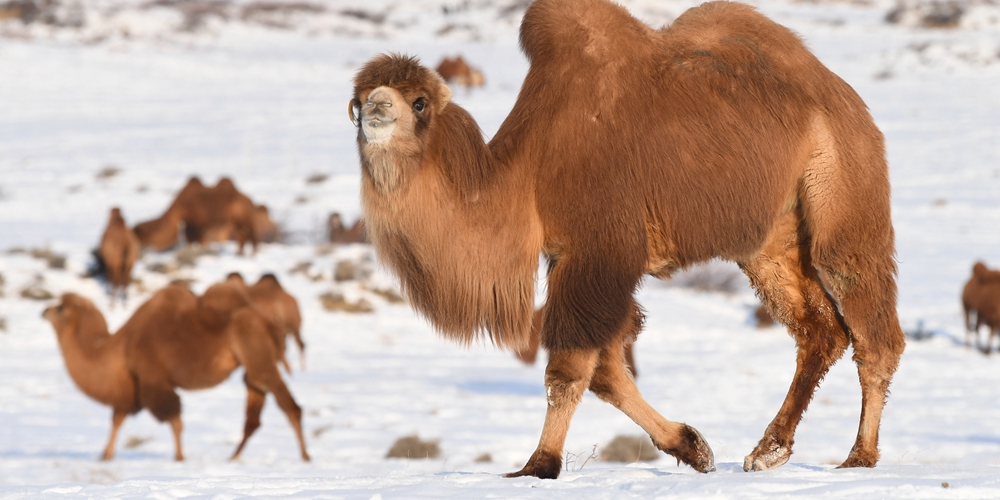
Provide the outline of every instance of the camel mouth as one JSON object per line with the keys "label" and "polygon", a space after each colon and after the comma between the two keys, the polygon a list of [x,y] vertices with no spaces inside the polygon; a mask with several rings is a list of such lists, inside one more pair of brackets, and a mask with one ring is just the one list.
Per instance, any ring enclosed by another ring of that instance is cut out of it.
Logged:
{"label": "camel mouth", "polygon": [[391,137],[396,127],[397,119],[386,119],[373,117],[371,118],[366,118],[362,120],[362,130],[368,143],[371,144],[384,142]]}

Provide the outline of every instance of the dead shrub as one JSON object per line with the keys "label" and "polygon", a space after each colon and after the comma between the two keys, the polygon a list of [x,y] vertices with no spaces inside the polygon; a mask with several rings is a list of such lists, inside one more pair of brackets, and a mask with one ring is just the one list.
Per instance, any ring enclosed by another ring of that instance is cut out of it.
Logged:
{"label": "dead shrub", "polygon": [[712,261],[707,263],[696,265],[679,272],[669,280],[673,285],[701,292],[714,292],[728,294],[735,294],[744,288],[746,284],[744,275],[734,266],[718,261]]}
{"label": "dead shrub", "polygon": [[331,312],[368,313],[373,312],[374,308],[367,300],[361,299],[354,303],[348,302],[341,293],[332,291],[320,295],[319,299],[324,310]]}
{"label": "dead shrub", "polygon": [[47,266],[51,269],[65,269],[66,261],[66,256],[62,254],[53,253],[49,248],[34,248],[27,252],[31,257],[46,261]]}
{"label": "dead shrub", "polygon": [[479,463],[492,463],[493,461],[491,454],[487,453],[484,453],[474,459],[474,462]]}
{"label": "dead shrub", "polygon": [[50,300],[55,298],[54,294],[44,288],[38,284],[34,284],[25,288],[20,292],[20,296],[25,299],[41,301]]}
{"label": "dead shrub", "polygon": [[661,456],[648,436],[637,436],[617,435],[613,440],[602,448],[600,454],[600,460],[607,462],[621,462],[625,463],[642,462],[647,462],[656,460]]}
{"label": "dead shrub", "polygon": [[135,449],[153,440],[153,437],[139,437],[132,435],[134,436],[129,436],[123,446],[127,449]]}
{"label": "dead shrub", "polygon": [[380,288],[367,285],[362,285],[362,289],[372,293],[382,298],[392,304],[398,304],[403,303],[406,301],[397,290],[390,288]]}
{"label": "dead shrub", "polygon": [[178,267],[194,267],[197,263],[197,259],[203,256],[213,256],[218,254],[207,247],[188,245],[178,250],[174,256],[176,263]]}
{"label": "dead shrub", "polygon": [[335,266],[334,280],[338,282],[357,280],[358,276],[358,267],[355,262],[348,260],[339,261]]}
{"label": "dead shrub", "polygon": [[328,179],[328,175],[323,173],[315,173],[306,178],[306,184],[320,184],[324,182]]}
{"label": "dead shrub", "polygon": [[97,172],[96,179],[101,180],[108,180],[120,174],[122,171],[120,168],[114,165],[107,165]]}
{"label": "dead shrub", "polygon": [[7,322],[5,317],[0,316],[0,332],[2,332],[6,333],[7,331]]}
{"label": "dead shrub", "polygon": [[427,441],[421,441],[417,435],[400,438],[394,443],[386,455],[387,458],[426,459],[437,459],[440,455],[440,448],[437,440]]}

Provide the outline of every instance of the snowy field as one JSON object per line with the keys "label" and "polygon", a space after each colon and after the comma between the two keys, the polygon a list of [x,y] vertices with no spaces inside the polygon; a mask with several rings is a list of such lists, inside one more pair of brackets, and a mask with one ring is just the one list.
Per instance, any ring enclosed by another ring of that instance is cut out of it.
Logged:
{"label": "snowy field", "polygon": [[[930,340],[909,340],[883,417],[880,461],[876,469],[835,470],[853,444],[860,412],[860,390],[850,353],[829,373],[799,428],[791,463],[771,472],[743,473],[742,463],[783,401],[794,369],[794,344],[779,326],[758,330],[750,320],[758,302],[742,281],[734,293],[704,292],[651,280],[639,292],[649,320],[635,347],[641,391],[665,417],[698,427],[715,452],[718,471],[703,476],[663,455],[658,461],[628,464],[589,459],[618,434],[641,434],[637,425],[588,393],[577,412],[566,443],[565,468],[559,480],[505,479],[501,474],[519,469],[535,447],[544,417],[543,362],[530,367],[484,344],[465,349],[442,340],[406,306],[390,303],[355,283],[332,280],[337,261],[371,259],[371,249],[358,245],[330,248],[320,244],[327,214],[337,210],[353,221],[359,214],[359,168],[347,107],[354,71],[374,54],[393,50],[418,56],[429,65],[459,53],[485,73],[486,87],[454,94],[491,136],[512,106],[527,66],[515,43],[524,1],[306,2],[287,12],[253,8],[250,2],[214,2],[218,13],[196,16],[195,3],[88,0],[64,4],[31,23],[0,19],[0,498],[676,498],[1000,498],[1000,360],[964,348],[959,292],[977,258],[1000,268],[1000,6],[972,0],[951,28],[925,27],[928,4],[906,2],[900,11],[892,0],[841,2],[757,2],[762,11],[801,34],[811,49],[864,97],[888,142],[900,276],[899,314],[905,331],[930,330]],[[242,435],[245,392],[240,371],[215,389],[182,393],[186,462],[174,463],[171,431],[144,412],[125,421],[115,461],[98,462],[109,431],[111,411],[82,395],[67,374],[52,329],[39,315],[53,301],[22,298],[27,287],[86,295],[104,311],[114,331],[148,295],[174,278],[187,279],[198,293],[233,270],[251,280],[272,271],[301,304],[307,352],[304,372],[290,346],[294,370],[286,380],[302,408],[311,463],[302,463],[285,417],[269,398],[260,428],[237,463],[226,461]],[[191,265],[164,274],[177,255],[147,253],[138,265],[129,306],[110,310],[100,283],[83,276],[112,206],[120,206],[129,225],[160,215],[185,180],[194,173],[210,183],[227,174],[255,201],[266,204],[290,235],[290,244],[265,244],[255,257],[238,257],[233,244],[220,245]],[[384,459],[395,439],[415,434],[439,442],[442,456],[431,460]],[[676,1],[632,0],[623,4],[651,25],[663,26],[693,4]],[[326,312],[317,297],[331,291],[372,303],[374,313]],[[30,255],[32,248],[67,257],[62,269]],[[371,280],[379,287],[393,284],[380,270]],[[315,174],[329,175],[324,182],[306,183]]]}

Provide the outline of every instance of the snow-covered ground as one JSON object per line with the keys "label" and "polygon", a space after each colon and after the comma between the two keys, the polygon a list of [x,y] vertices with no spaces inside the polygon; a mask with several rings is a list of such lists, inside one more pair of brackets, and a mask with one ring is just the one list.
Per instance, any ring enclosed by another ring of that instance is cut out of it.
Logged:
{"label": "snow-covered ground", "polygon": [[[616,435],[642,432],[628,418],[588,394],[576,415],[566,445],[566,468],[559,480],[503,479],[500,474],[520,468],[535,446],[545,412],[542,363],[530,368],[485,344],[466,349],[443,341],[405,305],[391,304],[351,283],[331,279],[337,261],[371,256],[363,245],[328,249],[318,244],[327,215],[337,210],[352,221],[358,214],[358,161],[346,109],[354,71],[371,56],[388,50],[415,54],[432,66],[446,55],[461,54],[486,74],[485,88],[454,93],[490,136],[512,106],[527,66],[515,43],[523,1],[325,2],[320,10],[243,15],[249,2],[217,3],[226,15],[214,14],[191,26],[174,2],[86,1],[64,5],[58,19],[85,19],[81,28],[0,19],[0,498],[121,497],[534,498],[671,497],[986,498],[1000,496],[1000,389],[997,360],[964,348],[959,292],[977,258],[1000,267],[1000,14],[991,2],[972,2],[955,29],[922,29],[916,2],[894,25],[885,20],[894,2],[758,2],[764,12],[799,32],[819,57],[862,95],[887,138],[900,275],[900,316],[906,331],[922,327],[935,333],[928,341],[909,341],[883,419],[879,468],[834,471],[852,445],[859,417],[860,391],[850,353],[828,375],[800,426],[791,463],[775,471],[745,474],[740,466],[781,404],[794,368],[794,343],[779,327],[757,330],[749,320],[757,301],[749,290],[711,294],[649,280],[639,295],[650,316],[636,348],[640,390],[665,417],[697,426],[715,451],[719,472],[702,476],[668,458],[629,465],[587,459]],[[302,408],[312,463],[301,464],[286,419],[269,399],[262,425],[237,464],[226,460],[241,437],[245,392],[239,374],[213,390],[183,393],[186,463],[173,463],[170,430],[144,412],[126,421],[114,462],[97,462],[110,427],[110,411],[81,394],[66,373],[51,328],[39,315],[50,302],[24,299],[19,292],[33,284],[57,294],[70,290],[94,299],[115,330],[151,291],[180,276],[200,291],[234,270],[251,280],[273,271],[303,307],[306,366],[287,379]],[[196,173],[209,183],[226,174],[291,232],[291,245],[264,245],[256,257],[238,257],[231,243],[168,276],[150,265],[173,262],[174,254],[148,254],[141,260],[128,309],[109,309],[101,285],[83,275],[112,206],[120,206],[129,224],[159,215],[187,177]],[[442,457],[432,460],[385,459],[394,440],[412,434],[439,441]],[[677,1],[632,0],[624,4],[654,26],[667,23],[691,4]],[[374,314],[330,313],[317,298],[328,290],[371,301]],[[43,249],[67,256],[62,270],[12,248]],[[379,271],[373,282],[388,287],[392,280]],[[318,172],[329,176],[323,183],[305,182]],[[121,173],[98,177],[111,166]]]}

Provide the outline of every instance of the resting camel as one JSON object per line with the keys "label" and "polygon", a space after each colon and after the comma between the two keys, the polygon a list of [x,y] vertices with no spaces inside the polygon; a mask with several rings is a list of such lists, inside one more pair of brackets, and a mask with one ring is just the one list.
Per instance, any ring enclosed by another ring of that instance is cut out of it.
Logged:
{"label": "resting camel", "polygon": [[153,294],[114,335],[110,334],[104,317],[89,300],[72,293],[63,295],[59,304],[45,310],[42,316],[53,325],[69,373],[79,388],[91,398],[113,408],[111,435],[102,457],[105,461],[113,458],[117,434],[126,416],[147,408],[160,422],[170,422],[175,442],[175,461],[183,460],[181,441],[181,402],[174,388],[193,390],[213,387],[224,381],[238,366],[244,366],[248,394],[244,436],[231,458],[237,459],[249,438],[258,427],[266,393],[271,392],[288,418],[297,437],[302,459],[308,461],[301,425],[301,411],[281,377],[276,365],[283,356],[284,334],[247,304],[246,293],[231,282],[212,285],[200,298],[181,285],[171,285]]}
{"label": "resting camel", "polygon": [[329,216],[328,223],[328,240],[332,243],[368,243],[370,242],[366,232],[363,218],[359,218],[350,228],[346,228],[339,213],[334,212]]}
{"label": "resting camel", "polygon": [[139,224],[135,227],[135,231],[144,247],[151,247],[158,251],[167,249],[177,244],[179,224],[183,223],[186,240],[190,243],[206,244],[215,240],[234,238],[238,244],[238,251],[242,256],[246,242],[251,242],[255,252],[259,241],[255,225],[256,209],[253,203],[248,197],[237,190],[232,180],[227,177],[221,178],[215,187],[207,187],[196,177],[191,177],[164,214],[159,218]]}
{"label": "resting camel", "polygon": [[123,304],[127,298],[127,288],[131,281],[131,272],[134,264],[138,258],[140,250],[138,240],[134,232],[128,228],[122,216],[119,207],[111,208],[108,225],[102,237],[98,253],[105,269],[108,282],[110,299],[113,307],[116,297],[120,296]]}
{"label": "resting camel", "polygon": [[644,401],[626,368],[623,346],[637,334],[644,314],[633,296],[643,274],[666,278],[676,270],[717,257],[737,262],[775,318],[787,326],[798,347],[796,372],[783,405],[743,464],[746,471],[772,469],[789,460],[796,428],[818,384],[833,363],[852,345],[863,394],[857,439],[841,467],[874,467],[879,457],[878,432],[888,388],[905,344],[896,313],[894,238],[890,215],[890,190],[883,138],[858,94],[814,57],[793,33],[741,3],[709,2],[686,12],[668,28],[653,30],[609,0],[537,0],[527,9],[520,28],[520,43],[531,64],[511,112],[488,144],[471,115],[450,100],[451,92],[436,73],[403,55],[380,55],[357,72],[349,113],[356,125],[362,175],[361,197],[367,229],[380,259],[398,276],[410,303],[445,336],[466,344],[486,337],[501,348],[523,349],[529,338],[539,252],[548,259],[548,290],[540,340],[549,353],[545,381],[549,404],[539,444],[517,476],[557,477],[569,422],[586,388],[621,410],[647,431],[658,448],[703,473],[714,470],[713,452],[695,427],[665,419]]}
{"label": "resting camel", "polygon": [[[984,324],[988,327],[987,344],[982,348],[985,353],[990,354],[994,336],[1000,336],[1000,271],[988,269],[983,262],[976,262],[973,267],[973,274],[963,289],[962,301],[967,331],[966,338],[966,346],[971,347],[970,336],[974,336],[978,348],[980,346],[979,331]],[[975,318],[975,323],[971,322],[973,314]]]}
{"label": "resting camel", "polygon": [[444,58],[436,69],[436,72],[447,82],[454,82],[467,88],[476,87],[480,87],[484,85],[484,78],[481,72],[469,66],[460,54],[454,58]]}

